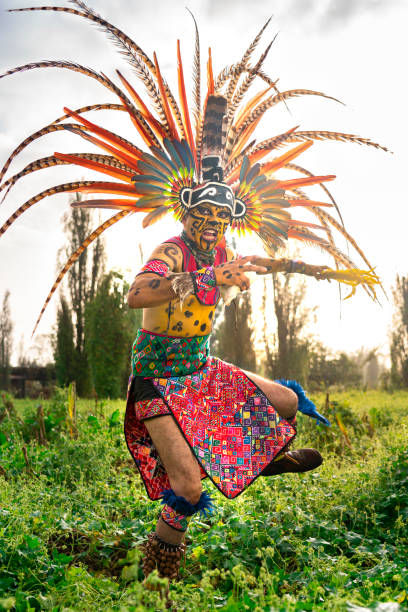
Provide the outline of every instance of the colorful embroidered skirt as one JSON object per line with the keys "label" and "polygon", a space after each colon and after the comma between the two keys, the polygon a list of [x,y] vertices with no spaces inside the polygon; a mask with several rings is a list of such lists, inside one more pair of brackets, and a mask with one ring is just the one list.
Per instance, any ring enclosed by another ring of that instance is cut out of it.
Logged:
{"label": "colorful embroidered skirt", "polygon": [[[129,393],[125,421],[125,435],[128,447],[140,472],[150,499],[159,499],[164,489],[171,488],[167,475],[142,419],[171,413],[198,461],[203,477],[208,476],[219,490],[228,498],[234,498],[247,488],[274,458],[294,437],[296,432],[293,426],[279,415],[259,388],[237,367],[210,356],[201,369],[183,376],[158,376],[145,380],[131,376],[129,390],[137,383],[152,390],[150,398],[158,399],[151,406],[147,403],[135,410],[135,401]],[[148,332],[150,344],[154,335]],[[149,415],[139,411],[147,408]],[[187,344],[190,339],[182,339]]]}

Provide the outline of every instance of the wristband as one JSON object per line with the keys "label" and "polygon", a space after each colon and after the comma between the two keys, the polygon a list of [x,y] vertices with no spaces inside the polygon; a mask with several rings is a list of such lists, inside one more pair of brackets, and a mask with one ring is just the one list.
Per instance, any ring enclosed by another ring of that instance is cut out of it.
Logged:
{"label": "wristband", "polygon": [[216,284],[215,272],[213,267],[209,265],[209,267],[195,271],[190,273],[194,288],[194,293],[197,299],[201,304],[209,306],[215,305],[218,301],[220,296],[220,291]]}
{"label": "wristband", "polygon": [[171,267],[167,263],[162,260],[158,259],[154,259],[149,261],[143,266],[138,274],[139,275],[146,273],[153,273],[158,275],[162,277],[166,277]]}
{"label": "wristband", "polygon": [[286,271],[289,273],[300,273],[304,274],[306,269],[306,264],[303,262],[299,260],[289,260],[288,263],[288,268]]}

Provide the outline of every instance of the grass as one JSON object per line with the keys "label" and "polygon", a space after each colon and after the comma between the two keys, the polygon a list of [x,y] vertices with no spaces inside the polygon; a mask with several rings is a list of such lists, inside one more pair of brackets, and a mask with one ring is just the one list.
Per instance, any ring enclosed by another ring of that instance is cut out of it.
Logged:
{"label": "grass", "polygon": [[353,391],[333,394],[327,403],[324,394],[313,397],[334,425],[329,430],[300,415],[297,446],[314,445],[326,456],[322,467],[314,473],[260,479],[235,501],[227,501],[209,485],[218,505],[212,519],[192,521],[189,533],[189,551],[181,581],[170,586],[153,574],[149,579],[151,589],[142,587],[139,546],[147,531],[153,530],[159,506],[148,500],[128,454],[122,432],[123,402],[111,401],[101,404],[79,399],[77,410],[78,438],[70,437],[65,392],[60,392],[54,400],[43,401],[46,444],[41,446],[37,413],[38,400],[16,400],[6,408],[0,401],[0,610],[102,611],[135,612],[163,610],[288,611],[319,610],[329,611],[408,610],[408,425],[406,392]]}

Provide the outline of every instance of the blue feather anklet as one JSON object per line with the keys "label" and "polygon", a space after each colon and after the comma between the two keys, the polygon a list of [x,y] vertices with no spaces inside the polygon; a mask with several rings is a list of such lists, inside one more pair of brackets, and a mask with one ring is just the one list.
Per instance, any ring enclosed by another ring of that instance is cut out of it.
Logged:
{"label": "blue feather anklet", "polygon": [[202,494],[196,505],[190,503],[182,496],[177,496],[172,489],[163,490],[163,495],[161,503],[168,505],[181,514],[188,516],[198,513],[205,517],[212,514],[214,507],[213,501],[209,494],[205,491]]}
{"label": "blue feather anklet", "polygon": [[298,410],[303,413],[313,418],[315,418],[327,426],[330,426],[330,421],[318,412],[314,404],[306,395],[304,390],[300,384],[293,380],[279,379],[274,381],[290,389],[295,392],[298,398]]}

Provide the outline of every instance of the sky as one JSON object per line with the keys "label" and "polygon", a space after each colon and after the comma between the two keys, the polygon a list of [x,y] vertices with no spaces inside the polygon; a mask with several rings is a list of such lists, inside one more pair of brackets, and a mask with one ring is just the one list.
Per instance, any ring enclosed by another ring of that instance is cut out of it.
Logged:
{"label": "sky", "polygon": [[[263,69],[274,79],[279,78],[279,90],[302,88],[318,90],[341,100],[345,105],[313,96],[296,99],[268,111],[255,134],[260,141],[300,124],[300,129],[341,131],[367,137],[389,148],[392,154],[352,144],[317,142],[298,161],[315,174],[337,174],[330,188],[340,207],[346,227],[357,241],[383,281],[387,296],[380,295],[381,305],[371,302],[361,289],[350,300],[340,301],[336,283],[308,281],[308,305],[318,307],[311,332],[334,351],[377,347],[386,355],[393,308],[391,290],[396,274],[407,275],[406,229],[408,220],[406,195],[402,179],[406,171],[406,101],[408,92],[407,75],[404,65],[407,54],[406,26],[408,6],[405,0],[256,0],[148,0],[89,0],[90,7],[131,36],[151,57],[156,50],[163,74],[176,91],[176,40],[180,37],[186,81],[190,77],[194,43],[194,28],[186,4],[198,21],[204,69],[207,47],[211,45],[215,73],[238,60],[267,18],[274,16],[264,36],[264,46],[278,33]],[[36,350],[30,339],[34,324],[58,270],[58,252],[64,241],[60,218],[68,208],[68,196],[63,194],[44,199],[20,217],[0,240],[0,300],[9,288],[16,348],[23,337],[26,352]],[[48,59],[72,60],[103,72],[114,79],[117,67],[136,85],[138,81],[106,35],[91,24],[75,16],[49,12],[7,13],[5,9],[44,5],[44,1],[0,0],[0,72],[32,61]],[[115,102],[114,95],[89,78],[66,70],[38,69],[0,79],[0,164],[4,163],[13,149],[28,135],[62,115],[64,106],[74,108],[98,102]],[[130,282],[140,266],[139,242],[147,255],[157,243],[180,231],[169,218],[143,231],[140,220],[136,215],[120,222],[105,233],[109,267],[122,269]],[[71,166],[39,171],[20,180],[0,207],[1,224],[27,199],[50,186],[81,178],[95,178],[95,174]],[[33,160],[54,153],[88,151],[93,147],[71,134],[58,132],[35,141],[16,158],[7,174],[8,178]],[[118,113],[101,112],[86,116],[139,144],[134,128]],[[55,321],[55,297],[39,325],[37,340],[50,332]],[[302,247],[298,256],[310,263],[330,263],[315,249]],[[256,239],[242,243],[240,250],[243,255],[261,251]],[[314,187],[307,193],[320,198]],[[344,240],[337,243],[345,251]],[[71,6],[62,0],[59,6]]]}

